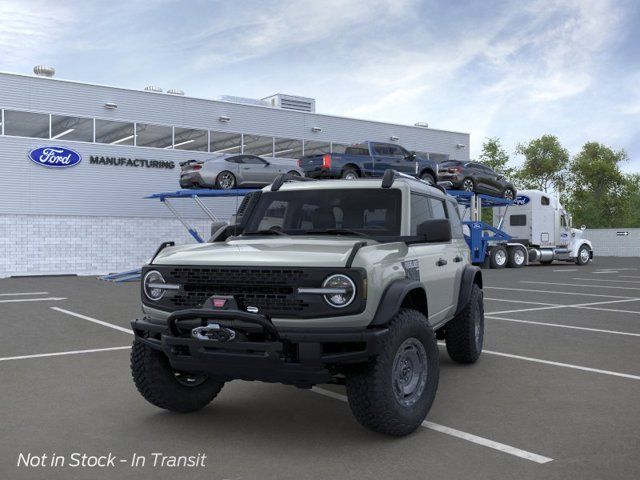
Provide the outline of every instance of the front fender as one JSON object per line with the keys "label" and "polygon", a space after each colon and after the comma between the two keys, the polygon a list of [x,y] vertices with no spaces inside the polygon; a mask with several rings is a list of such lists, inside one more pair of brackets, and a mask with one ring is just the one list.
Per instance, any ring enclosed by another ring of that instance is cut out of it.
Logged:
{"label": "front fender", "polygon": [[593,252],[593,249],[592,244],[589,240],[583,239],[578,240],[580,241],[574,242],[576,243],[572,246],[571,255],[572,258],[576,258],[578,255],[579,248],[585,245],[588,247],[591,252]]}
{"label": "front fender", "polygon": [[370,326],[380,326],[388,324],[399,311],[405,298],[412,290],[419,289],[424,293],[426,299],[426,293],[423,286],[419,281],[403,278],[394,281],[387,286],[381,298],[376,312]]}

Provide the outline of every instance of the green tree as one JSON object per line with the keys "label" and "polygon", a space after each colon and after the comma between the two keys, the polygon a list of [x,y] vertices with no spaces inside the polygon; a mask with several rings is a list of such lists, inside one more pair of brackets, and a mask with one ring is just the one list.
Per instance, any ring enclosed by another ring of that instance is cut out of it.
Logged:
{"label": "green tree", "polygon": [[627,153],[623,150],[616,151],[602,144],[595,142],[587,142],[573,159],[570,166],[571,196],[569,207],[576,225],[584,224],[593,228],[621,227],[628,223],[630,211],[630,193],[638,183],[638,178],[628,178],[621,172],[619,164],[627,160]]}
{"label": "green tree", "polygon": [[547,192],[551,190],[560,191],[564,190],[566,183],[567,168],[569,164],[569,152],[560,143],[557,137],[550,135],[544,135],[526,143],[517,145],[516,153],[524,156],[525,160],[517,175],[517,180],[521,187],[542,190]]}
{"label": "green tree", "polygon": [[626,219],[620,226],[631,228],[640,228],[640,174],[629,174],[625,176],[626,193],[629,203]]}
{"label": "green tree", "polygon": [[511,159],[502,145],[499,138],[495,137],[490,138],[486,138],[482,147],[482,152],[479,157],[479,161],[488,167],[501,174],[507,177],[513,176],[514,172],[514,168],[507,165]]}

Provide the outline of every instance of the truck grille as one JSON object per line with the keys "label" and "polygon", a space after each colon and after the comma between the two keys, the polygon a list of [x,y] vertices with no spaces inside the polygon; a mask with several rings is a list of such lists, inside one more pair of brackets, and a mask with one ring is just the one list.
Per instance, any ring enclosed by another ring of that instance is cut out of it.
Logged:
{"label": "truck grille", "polygon": [[182,289],[176,293],[168,300],[173,308],[177,309],[194,308],[200,307],[206,299],[213,295],[226,295],[234,297],[240,309],[244,310],[250,306],[257,307],[261,312],[273,315],[290,315],[304,310],[310,306],[305,300],[296,296],[296,288],[305,282],[310,277],[305,271],[298,269],[275,269],[196,267],[174,267],[167,274],[166,281],[182,285]]}

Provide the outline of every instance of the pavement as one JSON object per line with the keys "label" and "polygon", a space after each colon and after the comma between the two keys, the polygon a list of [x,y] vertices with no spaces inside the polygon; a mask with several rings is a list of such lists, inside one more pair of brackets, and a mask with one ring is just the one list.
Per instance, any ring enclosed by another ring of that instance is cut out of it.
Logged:
{"label": "pavement", "polygon": [[147,403],[134,388],[129,369],[130,319],[140,314],[138,284],[116,285],[87,277],[35,277],[0,279],[0,413],[0,479],[165,479],[326,479],[466,478],[483,479],[640,479],[640,258],[598,258],[588,266],[560,264],[501,270],[484,270],[486,323],[485,352],[474,366],[455,365],[441,347],[441,375],[436,399],[424,425],[407,438],[390,438],[363,429],[352,417],[341,386],[321,386],[310,391],[274,384],[236,381],[229,383],[209,407],[188,416],[165,412]]}

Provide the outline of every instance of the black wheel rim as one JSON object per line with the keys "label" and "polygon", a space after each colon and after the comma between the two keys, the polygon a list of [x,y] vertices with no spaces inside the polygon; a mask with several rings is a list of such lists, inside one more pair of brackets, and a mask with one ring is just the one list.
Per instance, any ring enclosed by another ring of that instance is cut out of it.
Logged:
{"label": "black wheel rim", "polygon": [[209,377],[205,374],[196,374],[174,371],[174,377],[178,383],[184,386],[189,387],[196,387],[203,384]]}
{"label": "black wheel rim", "polygon": [[229,189],[233,187],[235,183],[235,182],[234,178],[232,174],[228,172],[222,172],[218,177],[218,184],[221,189]]}
{"label": "black wheel rim", "polygon": [[427,382],[428,368],[428,363],[426,350],[422,342],[412,336],[403,342],[398,349],[395,356],[392,369],[392,382],[394,395],[399,404],[405,407],[409,407],[415,404],[421,397],[424,391]]}

